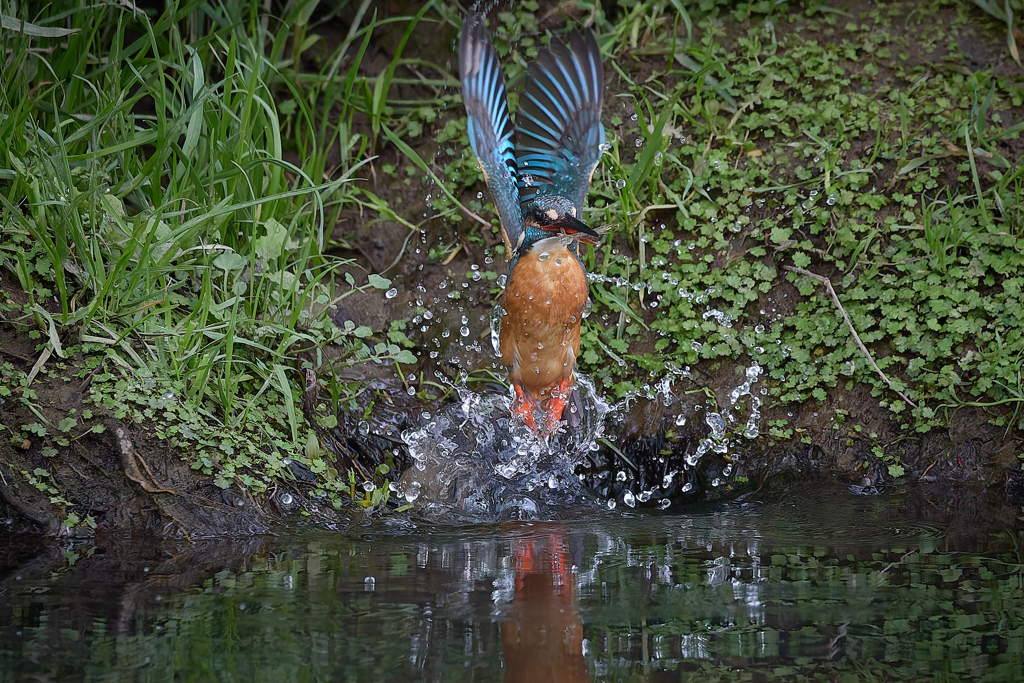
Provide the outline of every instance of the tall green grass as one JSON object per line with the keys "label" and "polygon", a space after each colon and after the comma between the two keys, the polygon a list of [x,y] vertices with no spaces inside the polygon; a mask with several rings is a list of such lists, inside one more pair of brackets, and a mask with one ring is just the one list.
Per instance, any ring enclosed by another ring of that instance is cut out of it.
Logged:
{"label": "tall green grass", "polygon": [[[151,397],[150,410],[184,404],[189,415],[225,435],[251,430],[279,448],[296,449],[303,433],[292,385],[301,387],[300,365],[323,361],[322,348],[333,346],[344,364],[369,359],[411,361],[408,353],[385,343],[367,347],[368,328],[339,328],[327,317],[331,306],[364,284],[336,286],[334,273],[343,262],[324,254],[325,241],[341,210],[355,201],[358,172],[368,160],[369,139],[353,130],[354,106],[367,87],[359,69],[375,23],[356,24],[317,74],[300,70],[301,57],[318,39],[308,33],[316,2],[290,2],[277,18],[261,14],[260,5],[194,0],[170,4],[159,17],[119,4],[50,3],[37,14],[10,15],[4,4],[3,65],[0,82],[0,259],[30,299],[16,321],[42,329],[46,340],[37,371],[51,355],[65,356],[68,347],[103,357],[91,380],[115,382],[120,396]],[[236,472],[221,459],[202,457],[198,464],[228,486]],[[286,161],[291,145],[301,162]]]}

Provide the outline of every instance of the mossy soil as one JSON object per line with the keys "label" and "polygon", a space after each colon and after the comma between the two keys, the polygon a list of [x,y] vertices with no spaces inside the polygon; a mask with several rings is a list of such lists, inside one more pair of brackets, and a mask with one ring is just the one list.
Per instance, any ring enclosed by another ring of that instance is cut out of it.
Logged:
{"label": "mossy soil", "polygon": [[[367,173],[366,186],[421,233],[367,209],[344,212],[333,233],[336,252],[356,259],[355,273],[384,272],[398,294],[356,293],[335,313],[336,322],[366,325],[412,349],[420,360],[415,367],[363,366],[348,370],[342,382],[363,388],[325,425],[325,402],[307,394],[306,412],[339,471],[361,458],[377,463],[386,451],[401,456],[400,431],[445,400],[452,381],[467,370],[472,389],[497,389],[488,322],[505,262],[496,228],[485,228],[456,207],[394,147],[378,137],[378,158]],[[260,495],[235,485],[223,490],[194,468],[189,448],[167,445],[158,423],[116,417],[89,402],[90,369],[82,357],[51,360],[33,382],[30,402],[9,395],[0,404],[6,439],[0,441],[0,532],[30,531],[69,536],[108,533],[189,537],[254,534],[297,523],[342,529],[364,518],[359,507],[338,511],[315,495],[317,475],[295,462],[286,477]],[[890,486],[918,485],[935,509],[978,506],[979,513],[1017,520],[1024,491],[1020,460],[1024,439],[1011,414],[1020,401],[987,407],[964,405],[943,408],[924,430],[892,407],[900,400],[867,369],[850,380],[797,387],[766,359],[760,435],[723,458],[710,456],[702,466],[701,486],[675,497],[677,504],[720,499],[759,489],[769,477],[825,477],[871,492]],[[689,364],[689,376],[675,382],[678,395],[696,392],[723,407],[751,361],[746,352],[665,352],[656,324],[684,315],[669,309],[670,297],[662,291],[660,310],[627,297],[627,306],[643,325],[632,332],[620,322],[622,312],[600,299],[588,323],[590,349],[618,350],[627,361],[621,368],[604,354],[583,358],[582,371],[595,375],[607,396],[638,392],[632,408],[607,430],[640,471],[605,494],[613,497],[660,475],[664,466],[687,455],[708,430],[699,419],[676,428],[678,408],[642,395],[657,358],[674,354]],[[837,339],[811,342],[810,355],[833,364],[836,347],[867,368],[826,294],[804,287],[780,266],[803,263],[841,287],[852,284],[843,265],[857,270],[862,285],[889,277],[885,268],[862,268],[823,257],[810,264],[797,254],[828,253],[827,237],[805,228],[807,239],[754,232],[757,224],[792,225],[793,206],[767,194],[771,201],[750,204],[739,232],[712,241],[689,229],[672,209],[650,214],[663,231],[693,243],[708,272],[724,272],[743,260],[777,272],[753,298],[730,303],[739,314],[732,337],[766,320],[762,311],[770,311],[782,331],[802,333],[795,319],[829,311]],[[930,69],[956,51],[953,70],[986,71],[998,79],[1020,82],[1020,68],[1010,60],[997,25],[976,14],[959,26],[964,9],[946,3],[934,22],[960,28],[955,48],[916,40],[912,25],[888,27],[905,38],[906,62]],[[436,113],[408,143],[440,174],[462,168],[463,175],[448,179],[457,199],[478,215],[491,216],[458,131],[462,108],[452,106]],[[638,136],[638,124],[630,122],[629,84],[654,80],[665,59],[644,53],[642,21],[631,54],[608,72],[608,134],[627,143]],[[863,30],[833,25],[816,36],[801,13],[741,22],[729,14],[712,23],[724,51],[769,21],[778,43],[837,45]],[[777,186],[802,182],[797,147],[749,137],[731,163],[739,167],[774,153]],[[619,274],[623,264],[651,259],[654,245],[622,229],[589,265],[598,272]],[[26,327],[6,322],[0,326],[0,361],[28,374],[42,349]],[[892,199],[912,181],[905,158],[882,159],[862,192]],[[705,326],[707,316],[668,335],[674,348],[687,350],[699,335],[728,341],[729,331]],[[893,349],[883,334],[867,339],[867,345],[902,387],[911,382]],[[430,35],[424,26],[406,49],[448,54],[456,36],[450,27]],[[617,195],[610,162],[596,182],[592,204],[613,219]],[[541,30],[588,18],[570,6],[537,12]],[[61,444],[24,428],[41,420],[57,426],[70,416],[75,418]],[[936,184],[962,181],[961,156],[937,160]],[[1015,137],[995,142],[1002,157],[1020,166],[1020,141]],[[843,152],[851,160],[868,156],[875,140],[860,136]],[[594,468],[609,471],[623,467],[616,452],[604,446]],[[396,38],[393,32],[380,35],[372,47],[385,65]],[[705,200],[725,206],[728,188],[707,186]],[[18,285],[7,277],[2,284],[7,301],[21,304]],[[841,8],[849,17],[867,16],[876,6],[866,3]],[[625,144],[617,165],[635,162],[642,153]],[[876,70],[875,82],[892,84],[906,75]],[[1005,125],[1022,119],[1019,104],[1002,110]],[[891,203],[876,212],[878,227],[899,208]],[[692,154],[697,163],[717,146],[710,139]],[[707,484],[730,465],[731,477],[724,487]],[[880,234],[877,260],[884,259],[887,238]],[[855,75],[863,70],[854,59],[843,66]],[[438,99],[451,105],[454,89]]]}

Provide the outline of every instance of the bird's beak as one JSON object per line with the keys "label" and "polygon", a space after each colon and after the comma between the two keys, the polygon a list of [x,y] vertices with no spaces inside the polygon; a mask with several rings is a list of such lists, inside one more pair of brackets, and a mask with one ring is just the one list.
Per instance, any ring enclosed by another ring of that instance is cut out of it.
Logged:
{"label": "bird's beak", "polygon": [[562,221],[556,226],[566,234],[579,241],[587,244],[596,245],[600,238],[600,234],[575,217],[568,214],[564,216]]}

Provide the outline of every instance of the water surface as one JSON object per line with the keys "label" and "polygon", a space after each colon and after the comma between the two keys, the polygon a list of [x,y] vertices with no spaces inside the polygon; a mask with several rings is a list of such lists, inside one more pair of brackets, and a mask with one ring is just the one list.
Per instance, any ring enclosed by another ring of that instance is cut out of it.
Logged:
{"label": "water surface", "polygon": [[936,517],[919,522],[918,497],[906,492],[864,497],[839,487],[799,486],[712,508],[660,516],[607,513],[593,520],[444,528],[397,518],[356,527],[347,535],[306,532],[284,537],[145,547],[120,538],[29,558],[10,549],[0,579],[0,681],[443,681],[972,680],[1017,681],[1024,670],[1024,572],[1020,555],[1021,533],[975,519]]}

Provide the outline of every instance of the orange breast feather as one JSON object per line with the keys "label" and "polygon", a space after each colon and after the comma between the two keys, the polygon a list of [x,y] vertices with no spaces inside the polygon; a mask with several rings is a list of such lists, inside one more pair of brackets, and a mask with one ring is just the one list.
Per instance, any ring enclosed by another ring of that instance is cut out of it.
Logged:
{"label": "orange breast feather", "polygon": [[580,345],[580,325],[588,294],[588,286],[584,269],[577,259],[563,244],[557,242],[549,248],[531,250],[522,255],[512,271],[505,289],[503,307],[505,311],[501,324],[500,349],[503,363],[510,368],[510,380],[523,386],[532,397],[539,400],[546,399],[561,379],[571,376]]}

